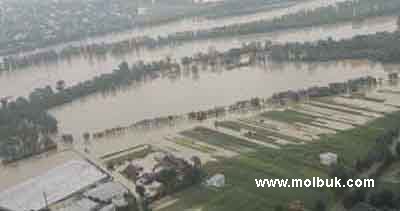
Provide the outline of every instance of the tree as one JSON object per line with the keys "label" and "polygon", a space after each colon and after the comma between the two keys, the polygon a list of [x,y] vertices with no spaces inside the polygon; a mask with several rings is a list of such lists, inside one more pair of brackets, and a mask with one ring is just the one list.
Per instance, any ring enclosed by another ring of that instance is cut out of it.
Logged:
{"label": "tree", "polygon": [[125,61],[124,61],[120,64],[119,64],[118,68],[122,71],[129,71],[129,66],[127,62]]}
{"label": "tree", "polygon": [[284,211],[284,209],[283,205],[277,205],[274,207],[274,211]]}
{"label": "tree", "polygon": [[350,192],[348,192],[346,193],[343,200],[343,206],[347,209],[349,209],[353,207],[357,204],[365,200],[367,192],[366,189],[361,188]]}
{"label": "tree", "polygon": [[400,15],[397,20],[398,31],[400,28]]}
{"label": "tree", "polygon": [[326,211],[326,205],[324,201],[320,200],[318,200],[315,205],[313,209],[313,211]]}
{"label": "tree", "polygon": [[57,81],[56,85],[56,89],[60,92],[64,90],[66,85],[65,81],[64,80],[60,80],[58,81]]}
{"label": "tree", "polygon": [[400,155],[400,144],[397,144],[396,148],[396,152],[399,157]]}
{"label": "tree", "polygon": [[169,193],[173,192],[177,184],[177,177],[178,175],[175,169],[164,169],[160,171],[158,181],[164,184],[166,188],[166,192]]}
{"label": "tree", "polygon": [[90,133],[89,132],[85,132],[83,135],[83,137],[85,141],[85,142],[89,141],[90,137]]}
{"label": "tree", "polygon": [[139,185],[137,185],[136,188],[136,192],[142,197],[144,197],[145,193],[145,188],[143,186]]}
{"label": "tree", "polygon": [[197,156],[193,156],[192,155],[191,160],[193,163],[193,167],[196,168],[200,169],[202,164],[201,161],[201,159]]}
{"label": "tree", "polygon": [[395,203],[394,202],[394,195],[392,191],[388,190],[383,190],[383,191],[376,193],[372,194],[370,198],[370,204],[378,208],[393,208]]}

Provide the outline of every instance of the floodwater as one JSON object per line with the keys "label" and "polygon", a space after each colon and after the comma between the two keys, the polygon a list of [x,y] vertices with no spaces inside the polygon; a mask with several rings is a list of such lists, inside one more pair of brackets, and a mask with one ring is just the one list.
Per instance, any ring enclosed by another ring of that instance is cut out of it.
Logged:
{"label": "floodwater", "polygon": [[190,31],[210,29],[216,27],[220,27],[235,24],[246,23],[261,20],[271,20],[275,18],[305,10],[312,10],[320,7],[324,7],[341,2],[351,1],[353,0],[307,0],[296,3],[287,5],[283,4],[280,8],[276,5],[268,10],[249,14],[215,19],[203,19],[198,22],[199,18],[193,18],[180,20],[161,25],[141,27],[126,32],[116,33],[112,33],[108,35],[94,37],[79,41],[70,42],[33,51],[24,53],[25,54],[33,53],[51,49],[58,50],[68,46],[79,46],[83,44],[104,43],[118,42],[119,41],[128,39],[139,36],[147,36],[155,38],[159,36],[165,36],[169,34],[186,31]]}
{"label": "floodwater", "polygon": [[149,50],[144,49],[137,51],[118,57],[108,55],[107,58],[102,58],[75,57],[69,60],[63,60],[56,63],[33,66],[20,70],[0,73],[0,96],[27,96],[33,89],[47,85],[54,86],[58,80],[65,80],[68,86],[73,85],[79,82],[90,79],[103,73],[110,73],[121,61],[125,60],[131,63],[141,60],[146,61],[152,61],[162,59],[168,56],[175,59],[179,59],[185,56],[189,56],[199,52],[207,52],[212,45],[216,50],[223,51],[232,48],[241,46],[243,42],[260,41],[270,40],[281,43],[288,42],[298,42],[313,41],[330,37],[337,40],[341,39],[350,38],[357,35],[368,34],[385,31],[391,32],[397,29],[396,21],[397,17],[391,16],[385,17],[371,18],[361,22],[349,22],[337,24],[282,31],[278,32],[239,37],[188,42],[178,46],[171,46]]}
{"label": "floodwater", "polygon": [[[183,76],[174,79],[166,78],[161,78],[132,86],[108,95],[96,94],[75,102],[54,109],[50,112],[58,119],[61,133],[71,133],[79,138],[85,132],[95,132],[118,126],[127,126],[133,123],[144,119],[177,114],[181,114],[193,111],[209,109],[218,106],[229,105],[241,100],[253,97],[268,97],[277,92],[289,90],[296,90],[313,86],[326,85],[331,82],[339,82],[358,77],[370,75],[377,77],[386,77],[385,67],[380,64],[363,61],[344,61],[340,62],[318,63],[309,64],[305,63],[271,63],[261,67],[249,67],[226,71],[215,71],[207,70],[194,75]],[[396,67],[390,66],[391,70]]]}

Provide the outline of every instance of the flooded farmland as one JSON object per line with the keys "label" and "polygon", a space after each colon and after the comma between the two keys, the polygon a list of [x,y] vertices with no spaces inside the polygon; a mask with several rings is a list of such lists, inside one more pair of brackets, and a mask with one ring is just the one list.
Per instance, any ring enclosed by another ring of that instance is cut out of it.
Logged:
{"label": "flooded farmland", "polygon": [[[339,82],[358,77],[370,75],[377,77],[384,77],[386,68],[396,69],[396,66],[385,67],[379,64],[362,61],[345,61],[341,62],[307,64],[303,63],[287,63],[281,64],[271,63],[263,67],[249,67],[226,71],[205,71],[176,78],[162,78],[136,85],[106,96],[99,94],[88,97],[76,102],[53,109],[51,113],[60,121],[60,132],[71,133],[79,137],[86,131],[98,131],[117,126],[125,126],[140,120],[162,116],[178,114],[232,104],[237,101],[254,97],[268,97],[279,91],[294,90],[320,85],[326,85],[332,82]],[[220,86],[222,80],[224,85]]]}
{"label": "flooded farmland", "polygon": [[168,56],[174,59],[179,59],[185,56],[192,55],[198,52],[207,52],[210,47],[215,47],[216,50],[223,51],[232,48],[241,46],[243,42],[261,41],[270,40],[281,43],[288,42],[300,42],[313,41],[321,39],[326,39],[330,37],[337,40],[341,39],[350,38],[357,35],[365,34],[369,34],[386,31],[391,32],[397,29],[395,16],[373,18],[360,22],[349,22],[332,25],[304,28],[306,29],[297,29],[264,34],[259,34],[248,36],[201,41],[188,42],[181,45],[158,48],[150,50],[144,49],[132,52],[122,56],[115,56],[109,55],[105,58],[87,57],[83,56],[79,57],[74,57],[69,60],[62,60],[55,63],[38,65],[10,72],[3,72],[0,76],[0,83],[1,85],[0,96],[25,96],[35,88],[42,87],[47,85],[54,86],[58,80],[64,80],[68,86],[73,85],[79,82],[90,79],[103,73],[110,73],[121,61],[125,60],[131,63],[141,60],[147,62],[162,59]]}

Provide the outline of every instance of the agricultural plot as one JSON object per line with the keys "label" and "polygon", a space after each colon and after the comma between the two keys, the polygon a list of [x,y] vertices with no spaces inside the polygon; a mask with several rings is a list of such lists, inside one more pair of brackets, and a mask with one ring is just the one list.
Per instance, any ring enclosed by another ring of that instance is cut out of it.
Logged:
{"label": "agricultural plot", "polygon": [[302,107],[304,105],[298,105],[294,107],[283,111],[277,111],[269,112],[261,114],[261,116],[288,123],[290,127],[294,127],[296,131],[302,131],[308,136],[313,138],[313,140],[318,139],[320,135],[325,134],[330,134],[334,133],[339,130],[344,130],[354,128],[351,124],[344,123],[340,121],[329,118],[328,119],[326,114],[312,110],[313,109],[306,109]]}
{"label": "agricultural plot", "polygon": [[375,92],[367,93],[368,98],[369,97],[378,97],[384,99],[385,99],[385,104],[388,105],[396,107],[399,107],[400,105],[400,94],[396,94],[395,92],[385,92],[373,91]]}
{"label": "agricultural plot", "polygon": [[165,211],[194,209],[209,210],[273,210],[276,205],[285,205],[289,202],[295,200],[300,200],[304,201],[307,207],[312,207],[316,200],[321,199],[329,203],[332,197],[332,193],[323,189],[303,188],[290,189],[278,188],[256,188],[254,178],[307,178],[313,176],[327,177],[326,171],[313,159],[305,160],[311,157],[304,157],[303,151],[298,151],[297,148],[288,148],[288,151],[283,151],[266,148],[259,151],[250,153],[231,159],[227,159],[220,162],[207,164],[205,167],[210,174],[219,173],[223,173],[227,179],[227,183],[224,188],[217,190],[209,189],[201,185],[195,188],[184,191],[176,195],[180,200],[171,206],[161,209]]}
{"label": "agricultural plot", "polygon": [[260,146],[256,144],[240,138],[207,128],[203,127],[197,127],[193,129],[181,132],[181,135],[186,136],[195,140],[206,143],[210,145],[228,149],[229,150],[240,153],[249,152],[256,149],[260,147]]}
{"label": "agricultural plot", "polygon": [[[257,188],[254,179],[259,178],[294,178],[327,177],[328,169],[319,163],[319,154],[325,152],[332,152],[338,154],[340,160],[346,166],[352,166],[355,160],[366,156],[369,150],[374,147],[376,138],[383,134],[386,129],[400,125],[400,112],[396,112],[374,120],[361,127],[357,127],[322,136],[320,140],[302,145],[292,145],[282,146],[280,150],[264,148],[248,153],[243,153],[237,157],[208,163],[204,167],[210,175],[221,173],[225,174],[227,184],[223,188],[216,190],[207,188],[201,185],[188,189],[173,196],[179,200],[169,206],[163,207],[160,211],[185,210],[189,209],[206,211],[243,210],[274,210],[276,205],[285,205],[294,200],[300,200],[304,202],[307,210],[311,209],[317,200],[323,200],[329,205],[335,201],[335,197],[331,189],[298,188],[294,189],[280,188]],[[391,168],[397,172],[387,172],[393,182],[393,178],[398,178],[398,165]],[[236,128],[242,128],[239,123],[231,124]]]}
{"label": "agricultural plot", "polygon": [[354,128],[354,126],[348,123],[332,119],[321,113],[318,113],[314,111],[298,107],[297,106],[294,110],[300,113],[308,114],[309,115],[313,115],[316,117],[313,122],[309,122],[308,124],[314,126],[325,129],[338,131],[342,130],[346,130]]}
{"label": "agricultural plot", "polygon": [[302,141],[300,140],[274,131],[277,129],[273,126],[268,127],[270,128],[262,127],[261,123],[254,121],[246,120],[242,120],[240,121],[224,121],[222,125],[221,126],[225,127],[225,125],[229,125],[228,129],[231,128],[237,128],[244,134],[250,134],[248,133],[250,130],[251,134],[251,138],[254,138],[260,141],[263,141],[267,143],[271,143],[271,140],[275,142],[279,140],[288,142],[293,143],[297,143]]}
{"label": "agricultural plot", "polygon": [[343,110],[339,110],[335,108],[330,108],[320,104],[311,104],[306,103],[308,104],[303,104],[299,106],[301,109],[321,115],[322,117],[326,117],[328,119],[340,122],[351,125],[362,125],[371,120],[371,117],[368,117],[364,116],[360,113],[355,113],[347,112]]}
{"label": "agricultural plot", "polygon": [[277,133],[281,135],[292,137],[292,139],[309,142],[314,140],[319,139],[318,135],[306,132],[302,127],[295,124],[290,124],[283,122],[270,119],[261,116],[257,116],[252,118],[241,120],[247,124],[253,124],[259,126],[257,127],[262,127],[272,131],[272,132]]}
{"label": "agricultural plot", "polygon": [[396,107],[388,105],[386,105],[383,103],[376,102],[370,101],[354,98],[344,97],[340,96],[338,97],[334,97],[333,96],[332,101],[339,104],[349,105],[347,106],[352,106],[364,109],[371,111],[378,112],[386,113],[390,113],[395,111],[398,110]]}
{"label": "agricultural plot", "polygon": [[327,108],[328,108],[345,112],[352,113],[358,115],[374,118],[382,117],[383,115],[382,113],[364,110],[361,108],[349,107],[345,105],[341,104],[336,104],[329,100],[325,99],[323,100],[316,100],[312,101],[312,104],[315,105],[323,106]]}
{"label": "agricultural plot", "polygon": [[190,160],[193,155],[199,158],[203,164],[208,162],[215,161],[220,157],[226,157],[224,158],[233,157],[239,154],[223,148],[220,148],[201,142],[193,140],[189,138],[178,135],[172,137],[165,137],[165,141],[161,142],[157,147],[161,150],[172,154],[183,159]]}
{"label": "agricultural plot", "polygon": [[116,153],[114,153],[101,157],[102,161],[107,165],[109,164],[114,165],[119,163],[123,163],[125,161],[137,159],[145,157],[145,156],[153,151],[151,147],[147,145],[139,145]]}

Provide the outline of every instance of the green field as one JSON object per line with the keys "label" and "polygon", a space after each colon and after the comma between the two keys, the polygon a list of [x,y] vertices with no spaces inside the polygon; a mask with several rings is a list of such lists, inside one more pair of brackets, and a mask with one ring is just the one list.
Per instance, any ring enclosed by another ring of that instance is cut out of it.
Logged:
{"label": "green field", "polygon": [[[271,142],[271,139],[266,136],[271,136],[290,141],[295,143],[300,142],[302,141],[298,139],[290,136],[273,131],[272,129],[270,130],[266,128],[265,129],[258,127],[254,127],[240,122],[234,121],[225,121],[218,125],[228,129],[237,128],[232,130],[240,131],[240,129],[248,130],[254,132],[258,134],[257,136],[260,140],[261,141],[269,143]],[[248,120],[249,122],[255,125],[262,126],[264,124],[255,122]],[[242,120],[245,121],[247,120]],[[254,138],[256,137],[251,137]],[[261,137],[266,137],[264,138]]]}
{"label": "green field", "polygon": [[261,114],[261,116],[278,121],[290,123],[293,123],[298,122],[306,124],[312,122],[315,118],[315,117],[292,110],[286,110],[284,111],[269,111]]}
{"label": "green field", "polygon": [[[369,150],[375,146],[375,141],[378,136],[384,133],[385,129],[389,129],[400,125],[400,111],[375,120],[364,126],[340,132],[336,134],[323,136],[320,141],[305,145],[291,145],[283,146],[280,150],[276,150],[268,148],[262,148],[252,152],[244,153],[237,157],[228,159],[223,159],[218,162],[205,164],[205,168],[209,175],[216,173],[222,173],[225,175],[227,184],[224,188],[217,190],[213,189],[209,189],[201,185],[185,190],[175,195],[180,199],[177,203],[161,210],[166,211],[170,211],[183,210],[193,208],[203,208],[204,211],[220,211],[243,210],[250,211],[254,210],[273,211],[276,205],[285,205],[294,200],[300,200],[304,201],[306,208],[310,210],[318,199],[324,200],[328,205],[332,205],[336,200],[332,189],[298,188],[257,188],[254,179],[269,178],[308,178],[317,176],[322,177],[328,177],[328,169],[320,165],[319,160],[319,154],[323,152],[334,152],[338,154],[340,162],[351,168],[355,159],[362,158],[366,156]],[[208,135],[197,135],[206,139]],[[202,132],[197,129],[198,134]],[[224,142],[229,142],[229,140],[224,140]]]}
{"label": "green field", "polygon": [[247,152],[251,151],[260,147],[260,146],[256,144],[243,139],[242,139],[226,134],[207,128],[203,127],[197,127],[192,130],[189,130],[181,132],[181,134],[188,137],[208,144],[223,148],[226,148],[233,151],[241,153],[243,152]]}

